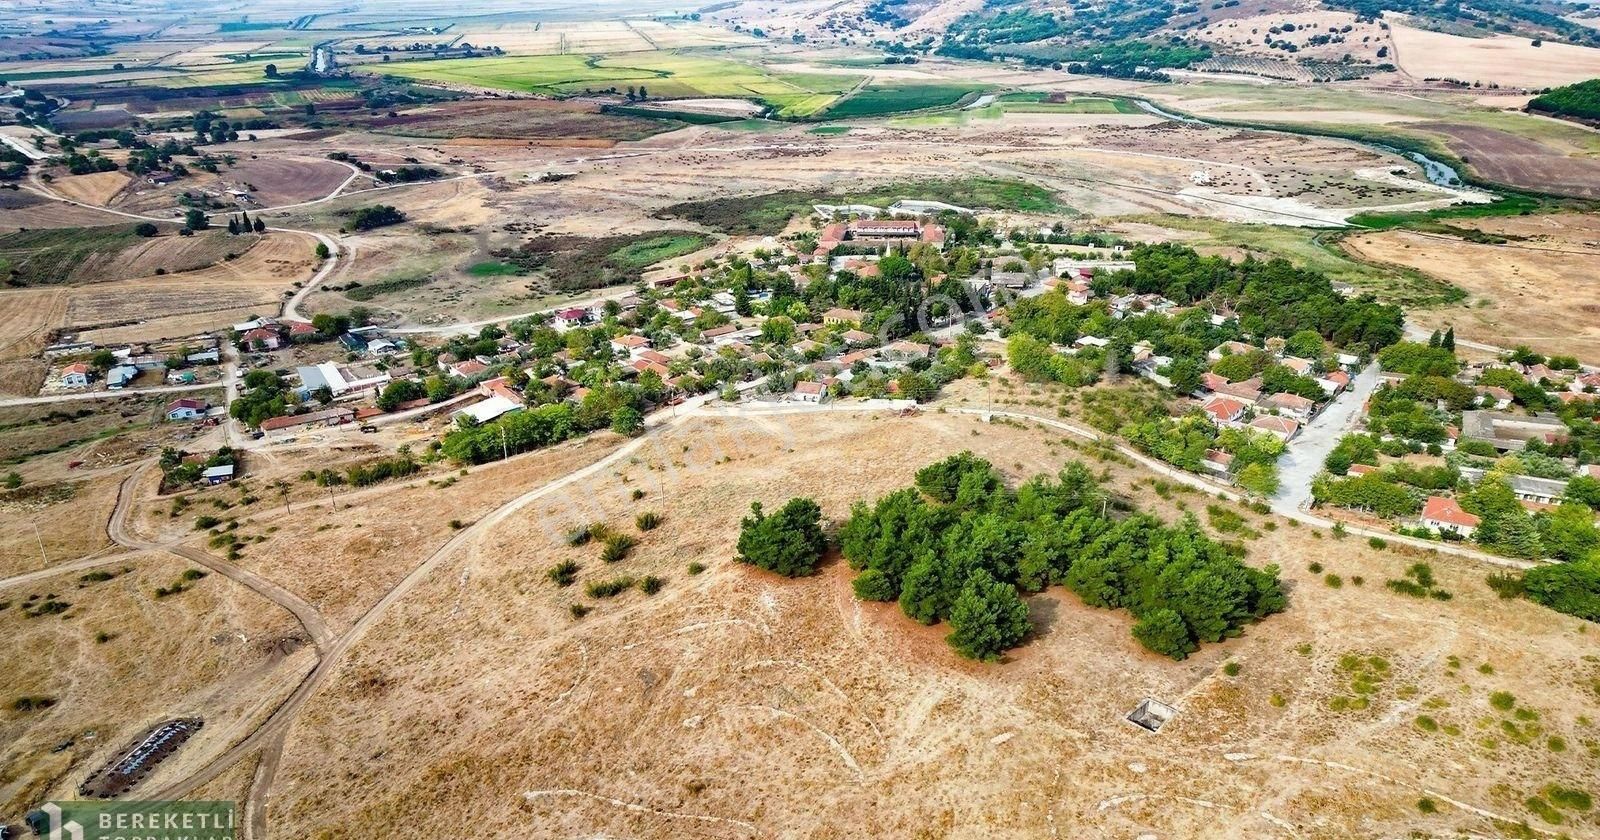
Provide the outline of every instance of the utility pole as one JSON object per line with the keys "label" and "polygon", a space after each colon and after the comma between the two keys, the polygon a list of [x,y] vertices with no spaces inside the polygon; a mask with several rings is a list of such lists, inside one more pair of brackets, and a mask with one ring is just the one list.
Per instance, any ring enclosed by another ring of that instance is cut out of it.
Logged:
{"label": "utility pole", "polygon": [[500,425],[500,435],[502,439],[503,460],[509,459],[506,428],[503,422]]}
{"label": "utility pole", "polygon": [[39,530],[36,519],[32,523],[33,525],[41,554],[42,560],[47,566],[49,562],[47,557],[42,539],[42,535]]}

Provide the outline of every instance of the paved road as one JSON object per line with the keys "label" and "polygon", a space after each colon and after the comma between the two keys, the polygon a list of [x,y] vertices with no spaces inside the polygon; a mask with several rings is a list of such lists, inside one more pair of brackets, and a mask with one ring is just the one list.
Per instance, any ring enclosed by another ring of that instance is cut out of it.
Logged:
{"label": "paved road", "polygon": [[1305,426],[1278,462],[1280,489],[1271,502],[1277,512],[1286,514],[1300,510],[1311,503],[1311,482],[1322,470],[1325,459],[1359,415],[1362,406],[1376,388],[1379,381],[1380,365],[1375,361],[1354,378],[1349,388]]}

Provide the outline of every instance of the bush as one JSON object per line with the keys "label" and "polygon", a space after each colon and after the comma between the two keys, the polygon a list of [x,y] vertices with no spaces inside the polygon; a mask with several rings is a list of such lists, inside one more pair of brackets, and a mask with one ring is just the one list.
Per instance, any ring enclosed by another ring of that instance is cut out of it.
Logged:
{"label": "bush", "polygon": [[641,591],[648,595],[656,594],[663,587],[665,583],[664,579],[651,575],[643,578],[637,583]]}
{"label": "bush", "polygon": [[1368,541],[1370,547],[1376,550],[1383,550],[1387,548],[1388,544],[1386,540],[1378,537],[1371,537]]}
{"label": "bush", "polygon": [[569,560],[558,563],[547,571],[547,578],[560,587],[566,587],[574,583],[580,567],[576,562]]}
{"label": "bush", "polygon": [[1428,732],[1435,732],[1439,728],[1436,720],[1430,716],[1426,715],[1419,715],[1415,720],[1415,724],[1421,729]]}
{"label": "bush", "polygon": [[826,539],[820,527],[820,508],[809,498],[793,498],[770,517],[765,515],[759,502],[752,503],[751,515],[742,520],[738,544],[739,560],[788,577],[808,575],[813,573],[826,548]]}
{"label": "bush", "polygon": [[586,592],[590,598],[609,598],[631,589],[636,583],[634,577],[625,576],[603,581],[591,582],[586,588]]}
{"label": "bush", "polygon": [[1521,597],[1524,593],[1523,581],[1521,576],[1513,573],[1490,573],[1486,578],[1486,583],[1501,599],[1513,599]]}
{"label": "bush", "polygon": [[661,524],[662,518],[657,514],[653,512],[645,512],[636,517],[635,525],[642,532],[653,530]]}
{"label": "bush", "polygon": [[860,573],[854,580],[852,584],[855,596],[862,600],[886,602],[896,600],[897,595],[892,582],[881,570],[869,568]]}
{"label": "bush", "polygon": [[1342,587],[1343,583],[1341,576],[1337,574],[1330,573],[1324,576],[1324,582],[1326,586],[1337,589]]}
{"label": "bush", "polygon": [[687,569],[689,575],[698,575],[704,572],[707,568],[705,564],[698,561],[689,562]]}
{"label": "bush", "polygon": [[569,607],[569,611],[573,619],[581,619],[590,612],[592,608],[580,603],[572,603]]}
{"label": "bush", "polygon": [[1491,694],[1489,698],[1489,704],[1494,708],[1501,711],[1509,711],[1513,709],[1515,705],[1515,697],[1511,693],[1503,691],[1498,691]]}
{"label": "bush", "polygon": [[613,534],[605,539],[602,547],[601,558],[605,563],[614,563],[626,558],[637,542],[635,538],[622,534]]}
{"label": "bush", "polygon": [[583,528],[568,533],[565,539],[568,546],[573,547],[578,547],[587,544],[591,539],[591,534],[589,528]]}
{"label": "bush", "polygon": [[1237,676],[1242,670],[1242,666],[1237,662],[1230,661],[1225,664],[1222,669],[1224,674],[1230,677]]}
{"label": "bush", "polygon": [[1426,814],[1432,814],[1437,813],[1438,808],[1434,800],[1425,797],[1418,800],[1417,807],[1420,812]]}

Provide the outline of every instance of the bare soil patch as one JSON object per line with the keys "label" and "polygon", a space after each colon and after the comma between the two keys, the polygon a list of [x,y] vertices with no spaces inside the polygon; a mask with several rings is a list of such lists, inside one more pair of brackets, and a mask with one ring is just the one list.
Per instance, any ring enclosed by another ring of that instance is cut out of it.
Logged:
{"label": "bare soil patch", "polygon": [[502,102],[468,102],[446,103],[370,120],[367,126],[380,133],[451,140],[473,138],[539,141],[568,140],[613,142],[640,139],[678,127],[676,123],[630,116],[602,114],[597,104],[540,100],[519,100]]}
{"label": "bare soil patch", "polygon": [[1446,144],[1485,179],[1535,191],[1588,198],[1600,197],[1600,160],[1571,156],[1529,139],[1498,130],[1463,124],[1425,123],[1416,127],[1447,136]]}

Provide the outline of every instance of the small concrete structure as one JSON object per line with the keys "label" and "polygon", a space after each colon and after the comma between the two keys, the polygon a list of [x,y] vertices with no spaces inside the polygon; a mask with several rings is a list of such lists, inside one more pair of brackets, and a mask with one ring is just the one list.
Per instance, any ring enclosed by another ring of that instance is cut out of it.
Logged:
{"label": "small concrete structure", "polygon": [[1157,732],[1177,714],[1177,710],[1171,706],[1151,698],[1147,697],[1126,716],[1126,720],[1152,733]]}

